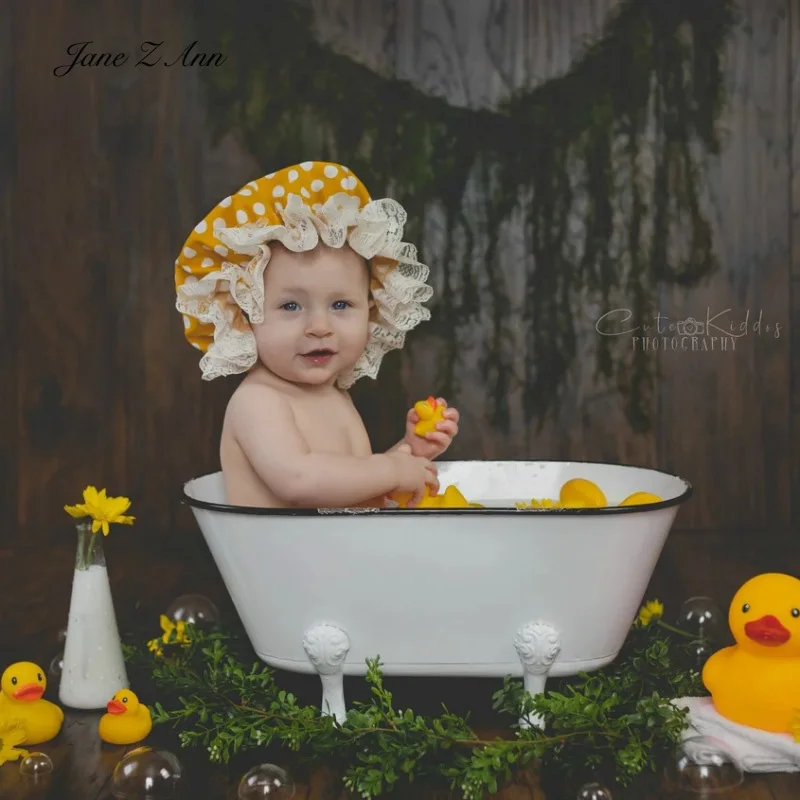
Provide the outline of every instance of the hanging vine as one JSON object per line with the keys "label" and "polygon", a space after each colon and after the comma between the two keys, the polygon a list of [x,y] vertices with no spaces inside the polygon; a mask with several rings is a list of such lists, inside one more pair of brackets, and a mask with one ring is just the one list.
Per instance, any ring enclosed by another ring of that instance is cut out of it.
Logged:
{"label": "hanging vine", "polygon": [[[427,262],[421,230],[426,211],[438,206],[446,221],[444,260],[434,265],[443,275],[445,288],[434,301],[433,319],[409,338],[434,336],[442,342],[440,391],[457,402],[458,332],[481,323],[484,333],[480,366],[492,400],[493,425],[508,431],[510,392],[521,388],[525,418],[542,424],[555,409],[576,354],[581,312],[575,298],[588,295],[607,309],[612,297],[628,297],[634,319],[643,320],[654,312],[655,294],[660,285],[693,286],[717,269],[711,227],[700,206],[705,158],[720,151],[715,125],[725,98],[720,54],[735,18],[730,0],[622,0],[603,32],[566,73],[532,89],[516,92],[491,110],[456,108],[400,79],[384,76],[318,42],[309,5],[297,3],[198,4],[198,32],[204,45],[229,56],[223,67],[204,70],[211,123],[217,136],[235,128],[266,171],[311,158],[344,161],[361,177],[375,196],[387,192],[405,206],[410,216],[405,239],[421,243],[422,260]],[[641,350],[613,353],[611,336],[595,336],[597,372],[620,387],[632,428],[641,431],[649,427],[654,360]],[[499,239],[502,224],[522,211],[532,252],[525,265],[526,286],[521,307],[524,328],[524,374],[517,374],[513,305],[501,273]],[[478,185],[484,210],[480,236],[462,205],[468,180]],[[487,288],[472,271],[476,252],[482,253]],[[582,236],[576,233],[574,219],[581,219]]]}

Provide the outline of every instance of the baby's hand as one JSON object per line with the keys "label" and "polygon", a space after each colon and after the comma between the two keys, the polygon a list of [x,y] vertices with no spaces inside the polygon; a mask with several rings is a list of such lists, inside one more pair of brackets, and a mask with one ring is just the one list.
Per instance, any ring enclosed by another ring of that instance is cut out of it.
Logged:
{"label": "baby's hand", "polygon": [[398,448],[385,454],[393,461],[395,469],[395,492],[412,492],[413,496],[408,506],[416,506],[424,495],[425,487],[430,486],[430,495],[436,495],[439,489],[438,472],[437,467],[426,458],[412,455],[410,446],[402,443]]}
{"label": "baby's hand", "polygon": [[436,402],[444,407],[443,420],[436,424],[436,431],[428,432],[423,438],[415,433],[415,426],[420,418],[412,406],[407,415],[405,436],[403,441],[410,446],[413,455],[429,459],[435,458],[443,453],[448,449],[458,432],[459,411],[455,408],[447,407],[446,401],[442,398],[437,398]]}

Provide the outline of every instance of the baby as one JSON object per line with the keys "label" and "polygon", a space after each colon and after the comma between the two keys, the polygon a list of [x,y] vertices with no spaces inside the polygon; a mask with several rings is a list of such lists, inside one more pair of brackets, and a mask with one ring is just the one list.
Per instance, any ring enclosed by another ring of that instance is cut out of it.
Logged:
{"label": "baby", "polygon": [[372,201],[365,187],[346,166],[324,162],[305,162],[253,181],[220,203],[193,229],[176,262],[177,309],[183,313],[186,339],[205,353],[200,363],[204,379],[247,372],[228,403],[222,431],[220,457],[228,504],[243,506],[276,507],[384,507],[386,496],[395,491],[413,493],[412,506],[419,502],[427,486],[433,495],[439,488],[434,458],[446,451],[458,431],[459,411],[447,406],[436,430],[422,437],[415,435],[416,411],[409,409],[404,437],[386,453],[373,454],[365,427],[346,390],[360,377],[376,377],[384,353],[403,346],[406,332],[431,316],[423,304],[433,292],[426,283],[428,268],[416,261],[416,248],[401,240],[406,215],[401,206],[391,199]]}

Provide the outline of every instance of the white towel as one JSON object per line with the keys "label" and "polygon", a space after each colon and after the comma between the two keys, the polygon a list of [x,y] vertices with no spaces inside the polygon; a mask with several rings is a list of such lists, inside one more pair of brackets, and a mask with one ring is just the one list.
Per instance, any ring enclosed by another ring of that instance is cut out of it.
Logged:
{"label": "white towel", "polygon": [[717,712],[710,697],[683,697],[672,700],[672,704],[689,710],[687,721],[691,727],[684,732],[684,739],[699,735],[710,737],[719,741],[737,760],[744,771],[753,773],[764,772],[795,772],[800,770],[800,742],[796,742],[790,734],[781,734],[763,731],[728,720]]}

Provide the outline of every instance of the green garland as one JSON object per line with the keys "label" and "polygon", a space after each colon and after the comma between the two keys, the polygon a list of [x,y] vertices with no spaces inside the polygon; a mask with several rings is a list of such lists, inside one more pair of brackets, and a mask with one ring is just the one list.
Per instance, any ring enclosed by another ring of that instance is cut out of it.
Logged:
{"label": "green garland", "polygon": [[[711,228],[701,204],[706,159],[721,149],[715,126],[725,98],[721,54],[734,20],[732,0],[622,0],[601,35],[564,74],[532,89],[517,92],[493,110],[457,108],[389,75],[382,75],[320,43],[313,33],[313,12],[306,3],[248,3],[245,10],[217,2],[196,6],[197,33],[204,49],[226,54],[224,65],[202,70],[213,136],[236,130],[265,172],[309,158],[341,160],[353,168],[375,195],[390,193],[410,212],[406,239],[421,243],[424,221],[435,208],[444,216],[446,231],[443,255],[421,254],[443,277],[445,289],[434,298],[433,320],[412,333],[409,343],[435,347],[440,355],[438,392],[458,402],[459,342],[466,330],[483,330],[481,369],[490,392],[492,423],[507,432],[510,418],[509,393],[521,388],[526,422],[536,418],[540,425],[559,407],[559,394],[578,349],[578,326],[585,324],[575,299],[584,292],[606,311],[621,302],[633,310],[633,323],[652,320],[661,284],[693,286],[717,270]],[[650,427],[654,360],[644,351],[613,347],[611,336],[593,336],[598,373],[621,391],[634,430]],[[520,348],[513,330],[511,291],[504,284],[498,249],[503,225],[515,217],[526,221],[525,289],[521,308],[526,326],[523,368],[515,367]],[[474,184],[481,208],[472,216],[463,205],[467,182]],[[568,223],[578,216],[585,230],[576,232]],[[581,191],[586,193],[588,208],[579,208]],[[399,362],[389,358],[386,369],[399,369]]]}
{"label": "green garland", "polygon": [[[293,764],[330,765],[351,792],[365,798],[381,796],[405,780],[445,781],[451,789],[460,789],[466,799],[485,797],[535,759],[541,785],[561,788],[600,777],[609,785],[632,788],[657,776],[679,743],[687,713],[668,702],[676,696],[706,694],[692,658],[696,644],[689,635],[662,623],[649,603],[632,629],[620,655],[610,667],[570,679],[550,680],[545,694],[532,699],[519,680],[507,678],[493,696],[495,711],[509,717],[508,738],[484,740],[471,728],[468,719],[446,711],[433,719],[394,707],[392,693],[385,687],[378,658],[367,661],[366,681],[371,691],[371,703],[353,702],[342,726],[311,705],[301,705],[294,695],[278,687],[273,670],[254,657],[244,634],[218,630],[204,632],[190,626],[165,633],[157,648],[152,641],[144,646],[124,646],[128,661],[150,673],[160,700],[152,706],[154,723],[174,725],[183,747],[205,749],[211,762],[227,763],[237,753],[279,746],[292,752]],[[544,719],[545,729],[520,729],[518,718],[533,713]]]}

